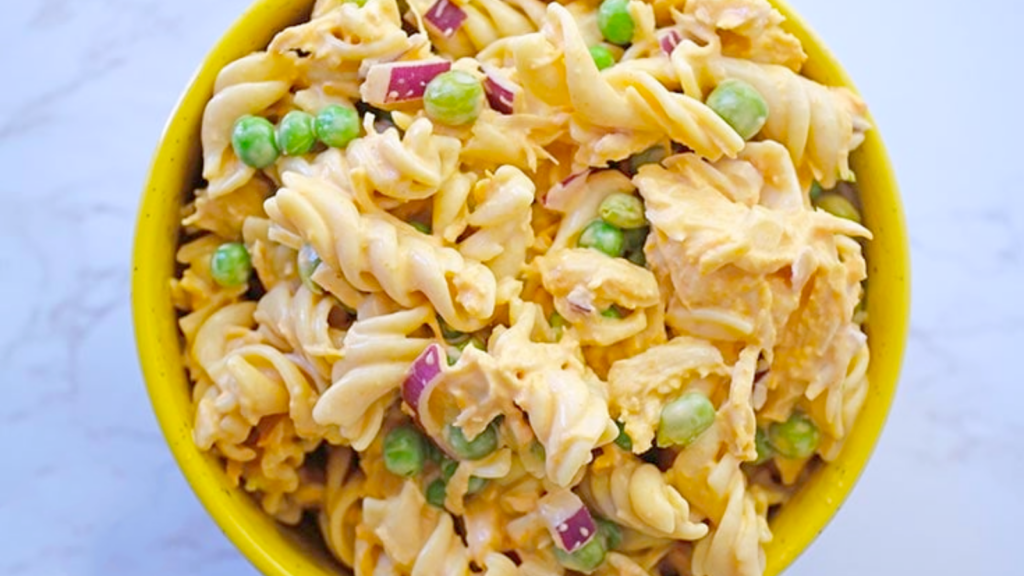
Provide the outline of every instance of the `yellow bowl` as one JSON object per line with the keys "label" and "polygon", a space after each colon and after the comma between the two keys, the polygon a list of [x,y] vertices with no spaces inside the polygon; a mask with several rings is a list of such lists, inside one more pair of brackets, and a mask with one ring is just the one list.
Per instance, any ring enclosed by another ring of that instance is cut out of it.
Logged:
{"label": "yellow bowl", "polygon": [[[155,155],[139,211],[133,260],[133,312],[139,356],[153,407],[170,447],[192,487],[218,525],[259,570],[269,575],[337,576],[340,568],[314,539],[275,523],[243,490],[233,487],[217,458],[198,450],[192,440],[190,388],[181,359],[181,345],[167,282],[175,272],[174,255],[178,239],[179,207],[199,175],[201,117],[221,67],[250,52],[264,48],[277,31],[308,17],[313,0],[258,0],[233,26],[208,55],[171,116]],[[881,432],[894,395],[908,328],[910,270],[906,229],[895,177],[879,133],[875,128],[852,159],[862,194],[865,221],[876,237],[867,247],[869,270],[868,296],[871,388],[863,411],[838,461],[819,470],[772,522],[774,540],[767,546],[767,576],[781,573],[813,540],[839,508],[865,466]],[[786,3],[773,1],[787,19],[787,28],[801,40],[810,57],[804,74],[824,83],[852,87],[850,79],[823,43]]]}

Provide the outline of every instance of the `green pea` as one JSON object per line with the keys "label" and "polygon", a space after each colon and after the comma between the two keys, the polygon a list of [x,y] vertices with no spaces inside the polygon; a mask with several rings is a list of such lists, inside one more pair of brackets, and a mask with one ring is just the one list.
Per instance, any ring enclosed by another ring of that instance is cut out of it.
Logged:
{"label": "green pea", "polygon": [[456,348],[464,352],[466,348],[471,346],[476,348],[479,350],[486,350],[486,345],[481,337],[475,335],[456,344]]}
{"label": "green pea", "polygon": [[614,550],[621,544],[622,538],[621,528],[615,523],[609,520],[599,517],[595,517],[595,521],[597,525],[599,536],[603,538],[605,542],[605,546],[607,550]]}
{"label": "green pea", "polygon": [[431,226],[422,222],[416,221],[411,221],[410,225],[418,231],[424,234],[428,235],[432,234]]}
{"label": "green pea", "polygon": [[249,252],[242,243],[231,242],[222,244],[215,250],[211,258],[211,274],[215,282],[221,286],[227,288],[241,286],[249,280],[252,272],[252,266]]}
{"label": "green pea", "polygon": [[759,465],[765,463],[774,456],[774,451],[769,441],[768,435],[763,428],[757,428],[755,436],[755,444],[757,452],[757,458],[752,464]]}
{"label": "green pea", "polygon": [[772,448],[782,457],[793,459],[807,458],[814,454],[820,439],[820,434],[818,428],[810,418],[802,413],[797,412],[784,422],[771,424],[768,430],[768,440]]}
{"label": "green pea", "polygon": [[853,221],[858,223],[862,222],[861,215],[855,206],[848,200],[840,194],[830,192],[821,195],[815,203],[816,206],[835,216]]}
{"label": "green pea", "polygon": [[699,392],[687,392],[677,399],[663,407],[657,433],[657,446],[664,447],[674,445],[685,447],[694,441],[714,423],[716,413],[715,409],[708,397]]}
{"label": "green pea", "polygon": [[602,220],[595,220],[588,225],[581,233],[577,243],[579,247],[595,249],[612,257],[618,257],[622,255],[624,242],[623,232],[617,227]]}
{"label": "green pea", "polygon": [[532,455],[539,460],[544,461],[546,460],[546,450],[542,444],[538,440],[534,439],[531,443],[529,448]]}
{"label": "green pea", "polygon": [[450,366],[458,362],[468,346],[474,347],[480,350],[486,350],[486,344],[481,337],[475,335],[471,337],[469,335],[463,334],[454,344],[454,350],[449,349],[448,354],[448,362]]}
{"label": "green pea", "polygon": [[364,6],[366,4],[367,0],[343,0],[343,3],[353,3],[360,7]]}
{"label": "green pea", "polygon": [[549,317],[549,324],[555,333],[556,341],[560,341],[564,332],[565,327],[568,326],[568,322],[555,310]]}
{"label": "green pea", "polygon": [[624,427],[624,423],[616,421],[616,424],[619,429],[619,434],[614,441],[615,444],[624,450],[631,452],[632,450],[632,441],[630,437],[626,432]]}
{"label": "green pea", "polygon": [[455,126],[463,125],[474,121],[482,111],[484,98],[484,92],[481,82],[475,77],[469,73],[457,70],[453,70],[441,74],[437,76],[427,84],[424,95],[424,108],[428,116],[432,119],[446,125]]}
{"label": "green pea", "polygon": [[657,144],[641,152],[634,154],[628,158],[624,164],[620,164],[620,169],[624,169],[628,176],[632,176],[636,174],[642,166],[650,164],[655,164],[659,163],[667,157],[669,153],[668,148],[662,144]]}
{"label": "green pea", "polygon": [[598,69],[599,70],[603,70],[614,65],[616,61],[614,55],[608,47],[599,44],[590,47],[589,51]]}
{"label": "green pea", "polygon": [[422,470],[426,457],[427,450],[422,436],[414,427],[406,425],[392,429],[385,438],[383,450],[384,461],[386,469],[392,473],[404,477],[413,477]]}
{"label": "green pea", "polygon": [[721,82],[707,98],[706,104],[728,123],[744,140],[748,140],[756,135],[764,126],[768,118],[769,110],[767,103],[759,92],[751,85],[741,80],[733,79]]}
{"label": "green pea", "polygon": [[441,316],[437,316],[438,324],[441,330],[442,335],[445,340],[451,343],[455,343],[463,341],[469,336],[465,333],[457,330],[453,328],[445,322]]}
{"label": "green pea", "polygon": [[276,140],[274,125],[264,118],[248,115],[237,120],[234,126],[232,134],[232,145],[236,155],[244,164],[257,169],[263,169],[273,164],[280,154]]}
{"label": "green pea", "polygon": [[604,0],[601,4],[598,11],[598,27],[602,35],[608,42],[618,45],[628,45],[631,41],[634,33],[635,25],[628,9],[628,0]]}
{"label": "green pea", "polygon": [[809,190],[809,196],[812,201],[816,201],[822,194],[824,190],[818,181],[813,181]]}
{"label": "green pea", "polygon": [[613,306],[606,309],[601,312],[601,316],[606,318],[613,319],[623,319],[623,314],[619,308]]}
{"label": "green pea", "polygon": [[635,264],[641,267],[646,267],[647,262],[644,248],[650,229],[647,225],[642,227],[623,231],[624,239],[624,244],[623,249],[626,259]]}
{"label": "green pea", "polygon": [[470,476],[468,483],[467,494],[470,495],[477,494],[485,488],[487,484],[487,479],[481,478],[474,476]]}
{"label": "green pea", "polygon": [[281,150],[285,155],[296,156],[308,153],[316,143],[315,120],[312,115],[302,111],[295,110],[290,112],[281,120],[277,129],[277,141]]}
{"label": "green pea", "polygon": [[600,537],[594,536],[588,543],[571,553],[566,552],[556,545],[554,549],[555,554],[559,562],[564,566],[569,569],[589,574],[598,568],[604,561],[606,554],[605,539]]}
{"label": "green pea", "polygon": [[646,223],[643,201],[634,195],[623,193],[613,193],[604,199],[600,205],[599,210],[600,217],[606,222],[622,229],[631,229],[642,228]]}
{"label": "green pea", "polygon": [[444,508],[444,503],[446,499],[446,482],[440,479],[436,479],[428,485],[425,496],[428,503],[438,508]]}
{"label": "green pea", "polygon": [[[457,470],[459,463],[447,457],[441,465],[441,469],[442,475],[441,480],[445,486]],[[475,476],[471,476],[468,481],[467,494],[475,494],[481,491],[487,485],[487,480]]]}
{"label": "green pea", "polygon": [[322,294],[323,290],[312,278],[312,276],[322,261],[313,247],[309,244],[304,244],[300,249],[297,256],[297,262],[298,274],[303,284],[311,291],[316,294]]}
{"label": "green pea", "polygon": [[425,455],[427,460],[440,464],[448,459],[440,448],[430,440],[425,440],[425,449],[426,447]]}
{"label": "green pea", "polygon": [[458,467],[459,462],[450,458],[445,457],[440,467],[443,481],[446,483],[451,479]]}
{"label": "green pea", "polygon": [[645,226],[622,231],[624,240],[623,246],[623,250],[628,253],[633,252],[643,252],[644,247],[650,232],[650,226]]}
{"label": "green pea", "polygon": [[359,115],[355,109],[337,105],[330,105],[323,109],[318,115],[315,122],[315,132],[318,139],[328,146],[336,148],[344,148],[353,140],[359,136],[360,130]]}
{"label": "green pea", "polygon": [[453,451],[460,459],[469,460],[479,460],[494,452],[498,446],[498,437],[496,428],[493,422],[472,440],[467,439],[461,429],[453,425],[447,425],[447,431],[448,441]]}

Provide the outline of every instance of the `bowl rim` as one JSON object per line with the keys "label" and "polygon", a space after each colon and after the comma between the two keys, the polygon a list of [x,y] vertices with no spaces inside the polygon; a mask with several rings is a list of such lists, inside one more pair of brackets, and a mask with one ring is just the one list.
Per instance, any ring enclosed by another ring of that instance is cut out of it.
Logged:
{"label": "bowl rim", "polygon": [[[208,454],[200,453],[192,442],[191,421],[182,422],[181,392],[172,385],[189,380],[184,377],[176,315],[170,300],[169,281],[173,276],[173,263],[177,242],[178,218],[163,214],[167,182],[196,169],[198,148],[189,148],[190,159],[175,155],[183,139],[196,132],[197,118],[184,116],[186,109],[203,111],[218,70],[237,57],[267,44],[261,37],[279,31],[266,22],[296,22],[311,9],[314,0],[255,0],[207,52],[166,122],[153,157],[142,194],[136,223],[131,287],[133,319],[138,356],[153,410],[182,474],[217,525],[253,565],[266,575],[287,576],[300,573],[327,576],[338,572],[315,560],[283,529],[277,527],[287,541],[267,541],[267,523],[250,496],[240,489],[226,488],[222,465]],[[815,489],[825,504],[810,508],[809,516],[789,523],[793,532],[766,544],[766,576],[780,573],[803,552],[834,517],[866,467],[882,433],[896,390],[909,328],[910,298],[910,259],[906,223],[895,175],[875,120],[868,115],[873,127],[869,135],[875,158],[871,165],[879,176],[877,221],[886,225],[886,267],[897,270],[892,282],[886,282],[885,302],[876,305],[877,295],[869,299],[869,315],[874,318],[876,306],[884,314],[887,349],[884,383],[871,382],[870,420],[862,413],[857,422],[856,452],[838,471],[829,466],[814,479],[824,486]],[[853,81],[823,41],[786,0],[769,0],[786,18],[785,28],[799,37],[810,57],[832,85],[842,85],[856,91]],[[869,244],[869,267],[877,271],[872,252]],[[855,447],[847,445],[840,460]],[[192,176],[184,176],[183,183],[192,182]],[[794,501],[807,492],[804,486]],[[869,321],[869,340],[874,334]]]}

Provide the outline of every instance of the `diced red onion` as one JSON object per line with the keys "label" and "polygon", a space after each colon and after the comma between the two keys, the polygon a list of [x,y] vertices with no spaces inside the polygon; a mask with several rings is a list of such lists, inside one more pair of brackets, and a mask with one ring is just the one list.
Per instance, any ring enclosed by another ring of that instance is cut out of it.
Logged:
{"label": "diced red onion", "polygon": [[443,362],[446,357],[443,349],[437,344],[430,344],[414,361],[403,384],[402,391],[403,398],[418,415],[421,395],[428,385],[441,375]]}
{"label": "diced red onion", "polygon": [[588,169],[581,172],[576,173],[571,175],[560,182],[561,186],[566,187],[578,178],[582,176],[588,175],[592,170]]}
{"label": "diced red onion", "polygon": [[678,30],[670,29],[666,33],[662,34],[659,40],[662,51],[669,55],[671,55],[674,50],[682,41],[682,37]]}
{"label": "diced red onion", "polygon": [[447,0],[437,0],[428,10],[424,16],[424,20],[439,34],[444,37],[448,38],[454,35],[462,25],[467,18],[466,12],[456,5]]}
{"label": "diced red onion", "polygon": [[594,294],[590,290],[583,286],[578,285],[566,295],[566,301],[573,310],[581,314],[587,315],[593,313],[596,308],[594,304]]}
{"label": "diced red onion", "polygon": [[451,63],[446,60],[436,59],[415,61],[382,63],[375,64],[369,68],[366,80],[361,89],[363,100],[372,105],[379,106],[421,99],[429,82],[435,77],[451,69]]}
{"label": "diced red onion", "polygon": [[502,114],[512,114],[515,95],[515,91],[508,83],[508,82],[499,76],[488,72],[484,84],[485,93],[489,104],[491,108]]}
{"label": "diced red onion", "polygon": [[589,511],[577,495],[568,490],[562,489],[547,494],[539,500],[538,507],[540,514],[544,519],[550,533],[557,546],[570,553],[574,552],[587,544],[597,534],[597,526]]}
{"label": "diced red onion", "polygon": [[592,171],[588,169],[573,174],[563,180],[557,185],[552,188],[544,197],[544,204],[547,208],[558,211],[561,211],[567,208],[569,201],[577,192],[584,189],[586,178]]}

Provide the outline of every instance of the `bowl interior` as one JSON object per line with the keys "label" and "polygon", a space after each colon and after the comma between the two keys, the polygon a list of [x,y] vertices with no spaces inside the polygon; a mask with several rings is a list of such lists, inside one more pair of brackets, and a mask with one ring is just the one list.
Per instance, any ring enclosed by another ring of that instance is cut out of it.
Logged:
{"label": "bowl interior", "polygon": [[[153,407],[169,445],[192,488],[219,526],[259,570],[269,575],[337,576],[341,568],[313,538],[275,523],[243,490],[232,486],[217,458],[199,451],[193,443],[190,389],[180,356],[181,344],[167,281],[175,272],[174,255],[177,243],[179,206],[194,186],[199,172],[199,135],[201,119],[218,71],[231,61],[265,47],[277,31],[308,17],[313,0],[257,0],[210,52],[170,118],[156,152],[140,207],[133,260],[133,313],[140,360]],[[778,574],[810,544],[839,508],[864,467],[882,429],[896,387],[908,325],[909,303],[909,258],[905,226],[895,178],[877,128],[852,158],[861,190],[865,221],[876,237],[867,245],[869,336],[872,355],[869,373],[871,388],[864,409],[837,462],[820,469],[772,521],[774,540],[766,546],[768,561],[766,576]],[[853,86],[831,53],[790,8],[779,0],[772,1],[787,18],[787,28],[799,37],[810,57],[804,74],[827,84]]]}

